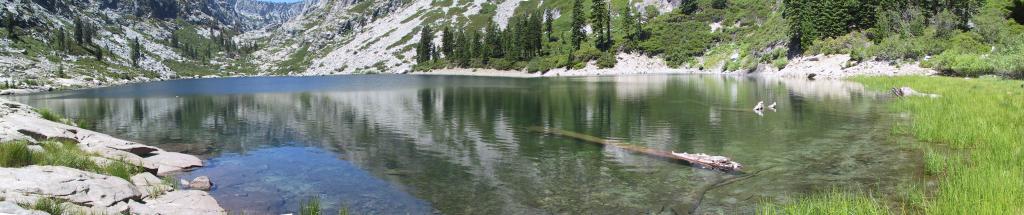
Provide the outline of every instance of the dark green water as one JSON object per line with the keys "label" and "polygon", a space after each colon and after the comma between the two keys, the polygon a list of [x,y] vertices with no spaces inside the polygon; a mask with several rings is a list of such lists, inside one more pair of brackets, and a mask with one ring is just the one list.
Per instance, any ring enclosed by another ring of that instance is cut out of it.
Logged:
{"label": "dark green water", "polygon": [[[225,208],[250,214],[295,212],[301,200],[318,195],[331,211],[343,205],[356,213],[391,214],[550,214],[632,214],[654,212],[717,214],[754,213],[760,202],[783,202],[801,196],[838,187],[887,192],[902,181],[909,181],[921,174],[920,153],[909,149],[890,133],[893,116],[874,92],[865,92],[860,85],[843,82],[784,80],[741,77],[688,75],[534,79],[424,76],[349,76],[293,78],[241,78],[173,81],[18,97],[21,102],[94,122],[95,130],[138,142],[204,157],[209,166],[181,176],[210,175],[216,185],[212,193]],[[730,157],[745,165],[746,175],[758,171],[758,175],[708,190],[711,185],[745,174],[724,174],[557,136],[545,135],[526,129],[533,126],[562,129],[668,151],[706,153]],[[759,100],[779,102],[777,112],[767,111],[761,116],[749,110]]]}

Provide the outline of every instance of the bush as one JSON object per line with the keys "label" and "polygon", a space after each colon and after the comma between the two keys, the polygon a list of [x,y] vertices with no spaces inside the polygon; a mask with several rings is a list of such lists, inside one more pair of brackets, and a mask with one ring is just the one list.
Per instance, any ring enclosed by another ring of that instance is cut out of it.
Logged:
{"label": "bush", "polygon": [[958,54],[982,54],[991,52],[991,46],[987,45],[982,42],[983,38],[980,34],[973,32],[969,32],[965,33],[960,33],[956,35],[951,38],[947,48],[946,52],[950,52]]}
{"label": "bush", "polygon": [[597,66],[600,68],[613,68],[617,63],[617,59],[614,53],[604,53],[598,58],[597,62]]}
{"label": "bush", "polygon": [[28,145],[26,142],[18,141],[16,142],[0,143],[0,167],[21,167],[31,165],[33,161],[33,153],[28,149]]}
{"label": "bush", "polygon": [[866,47],[870,42],[864,33],[859,32],[856,32],[834,38],[828,38],[821,40],[816,40],[806,51],[812,55],[823,54],[829,55],[840,54],[849,54],[856,48]]}
{"label": "bush", "polygon": [[784,57],[779,57],[772,61],[772,65],[776,68],[780,70],[784,69],[788,64],[788,58]]}

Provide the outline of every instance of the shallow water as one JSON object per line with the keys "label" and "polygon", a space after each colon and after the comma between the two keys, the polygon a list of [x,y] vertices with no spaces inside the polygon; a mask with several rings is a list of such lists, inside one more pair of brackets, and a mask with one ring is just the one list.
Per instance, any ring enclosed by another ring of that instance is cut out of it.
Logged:
{"label": "shallow water", "polygon": [[[250,214],[295,212],[302,200],[319,195],[329,211],[343,206],[356,213],[385,214],[538,214],[559,213],[612,214],[658,212],[717,214],[753,213],[760,202],[783,202],[792,198],[837,187],[891,192],[897,184],[921,176],[921,154],[907,148],[904,139],[890,136],[893,118],[878,95],[856,84],[838,81],[812,81],[700,75],[521,79],[469,77],[375,75],[367,76],[242,78],[171,81],[19,97],[15,100],[93,122],[97,131],[171,150],[205,157],[208,166],[180,177],[211,176],[216,186],[211,193],[229,210]],[[706,153],[730,157],[745,165],[745,173],[725,174],[566,138],[541,134],[527,129],[534,126],[567,130],[667,151]],[[778,112],[768,111],[761,116],[749,109],[759,100],[778,101]],[[716,187],[719,182],[756,173],[751,177]]]}

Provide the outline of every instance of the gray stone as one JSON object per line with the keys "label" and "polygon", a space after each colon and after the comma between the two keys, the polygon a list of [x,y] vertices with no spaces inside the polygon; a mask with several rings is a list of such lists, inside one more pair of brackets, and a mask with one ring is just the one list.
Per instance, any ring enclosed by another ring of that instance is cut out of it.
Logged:
{"label": "gray stone", "polygon": [[130,178],[132,182],[135,186],[142,198],[149,198],[153,196],[157,196],[175,189],[171,186],[164,184],[162,180],[156,176],[150,173],[141,173],[136,175],[135,175]]}
{"label": "gray stone", "polygon": [[25,209],[13,202],[5,201],[0,203],[0,214],[7,214],[30,215],[48,215],[48,213],[41,211],[31,210]]}
{"label": "gray stone", "polygon": [[148,201],[144,204],[132,201],[128,202],[131,213],[144,215],[153,214],[186,214],[195,215],[214,214],[219,215],[227,213],[218,203],[214,198],[204,191],[192,190],[183,190],[179,191],[174,191]]}
{"label": "gray stone", "polygon": [[28,149],[33,152],[40,153],[46,152],[45,151],[45,150],[42,146],[38,145],[28,145]]}
{"label": "gray stone", "polygon": [[173,152],[159,151],[157,154],[143,159],[145,163],[153,164],[157,166],[157,175],[162,176],[166,176],[178,172],[194,168],[203,166],[202,160],[194,156]]}
{"label": "gray stone", "polygon": [[206,176],[199,176],[193,180],[188,184],[191,189],[208,191],[212,188],[212,184],[210,178]]}
{"label": "gray stone", "polygon": [[78,205],[107,207],[131,198],[137,198],[141,195],[134,189],[132,184],[125,180],[120,178],[92,173],[66,167],[52,166],[30,166],[21,168],[0,168],[0,195],[7,200],[32,202],[41,197],[53,197],[63,199]]}

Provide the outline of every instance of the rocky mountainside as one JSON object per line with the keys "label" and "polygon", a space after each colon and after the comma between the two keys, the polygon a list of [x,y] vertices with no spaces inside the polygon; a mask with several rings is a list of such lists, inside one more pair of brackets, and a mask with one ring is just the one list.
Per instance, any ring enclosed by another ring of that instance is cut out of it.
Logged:
{"label": "rocky mountainside", "polygon": [[85,87],[155,79],[228,74],[246,70],[231,68],[239,66],[235,61],[255,49],[255,45],[235,39],[236,35],[248,30],[277,25],[301,13],[307,5],[303,3],[272,3],[249,0],[214,0],[192,1],[164,0],[141,0],[137,1],[111,0],[62,1],[58,0],[0,0],[0,17],[4,26],[0,40],[0,88],[38,88]]}
{"label": "rocky mountainside", "polygon": [[[460,1],[412,0],[308,0],[292,3],[273,3],[256,0],[141,0],[137,1],[109,0],[62,1],[57,0],[0,0],[0,14],[9,28],[0,28],[0,89],[15,88],[75,88],[159,79],[208,76],[267,75],[306,75],[399,72],[408,72],[413,64],[414,44],[419,38],[418,32],[424,24],[453,26],[480,29],[493,23],[503,27],[513,15],[541,10],[550,10],[556,14],[556,23],[568,22],[568,18],[559,18],[562,10],[571,10],[571,1],[466,0]],[[667,13],[679,5],[680,0],[633,0],[631,6]]]}
{"label": "rocky mountainside", "polygon": [[244,30],[253,30],[268,27],[272,27],[300,14],[304,12],[307,7],[316,3],[316,0],[309,0],[304,2],[288,3],[278,3],[254,0],[207,0],[208,13],[214,16],[222,23]]}

